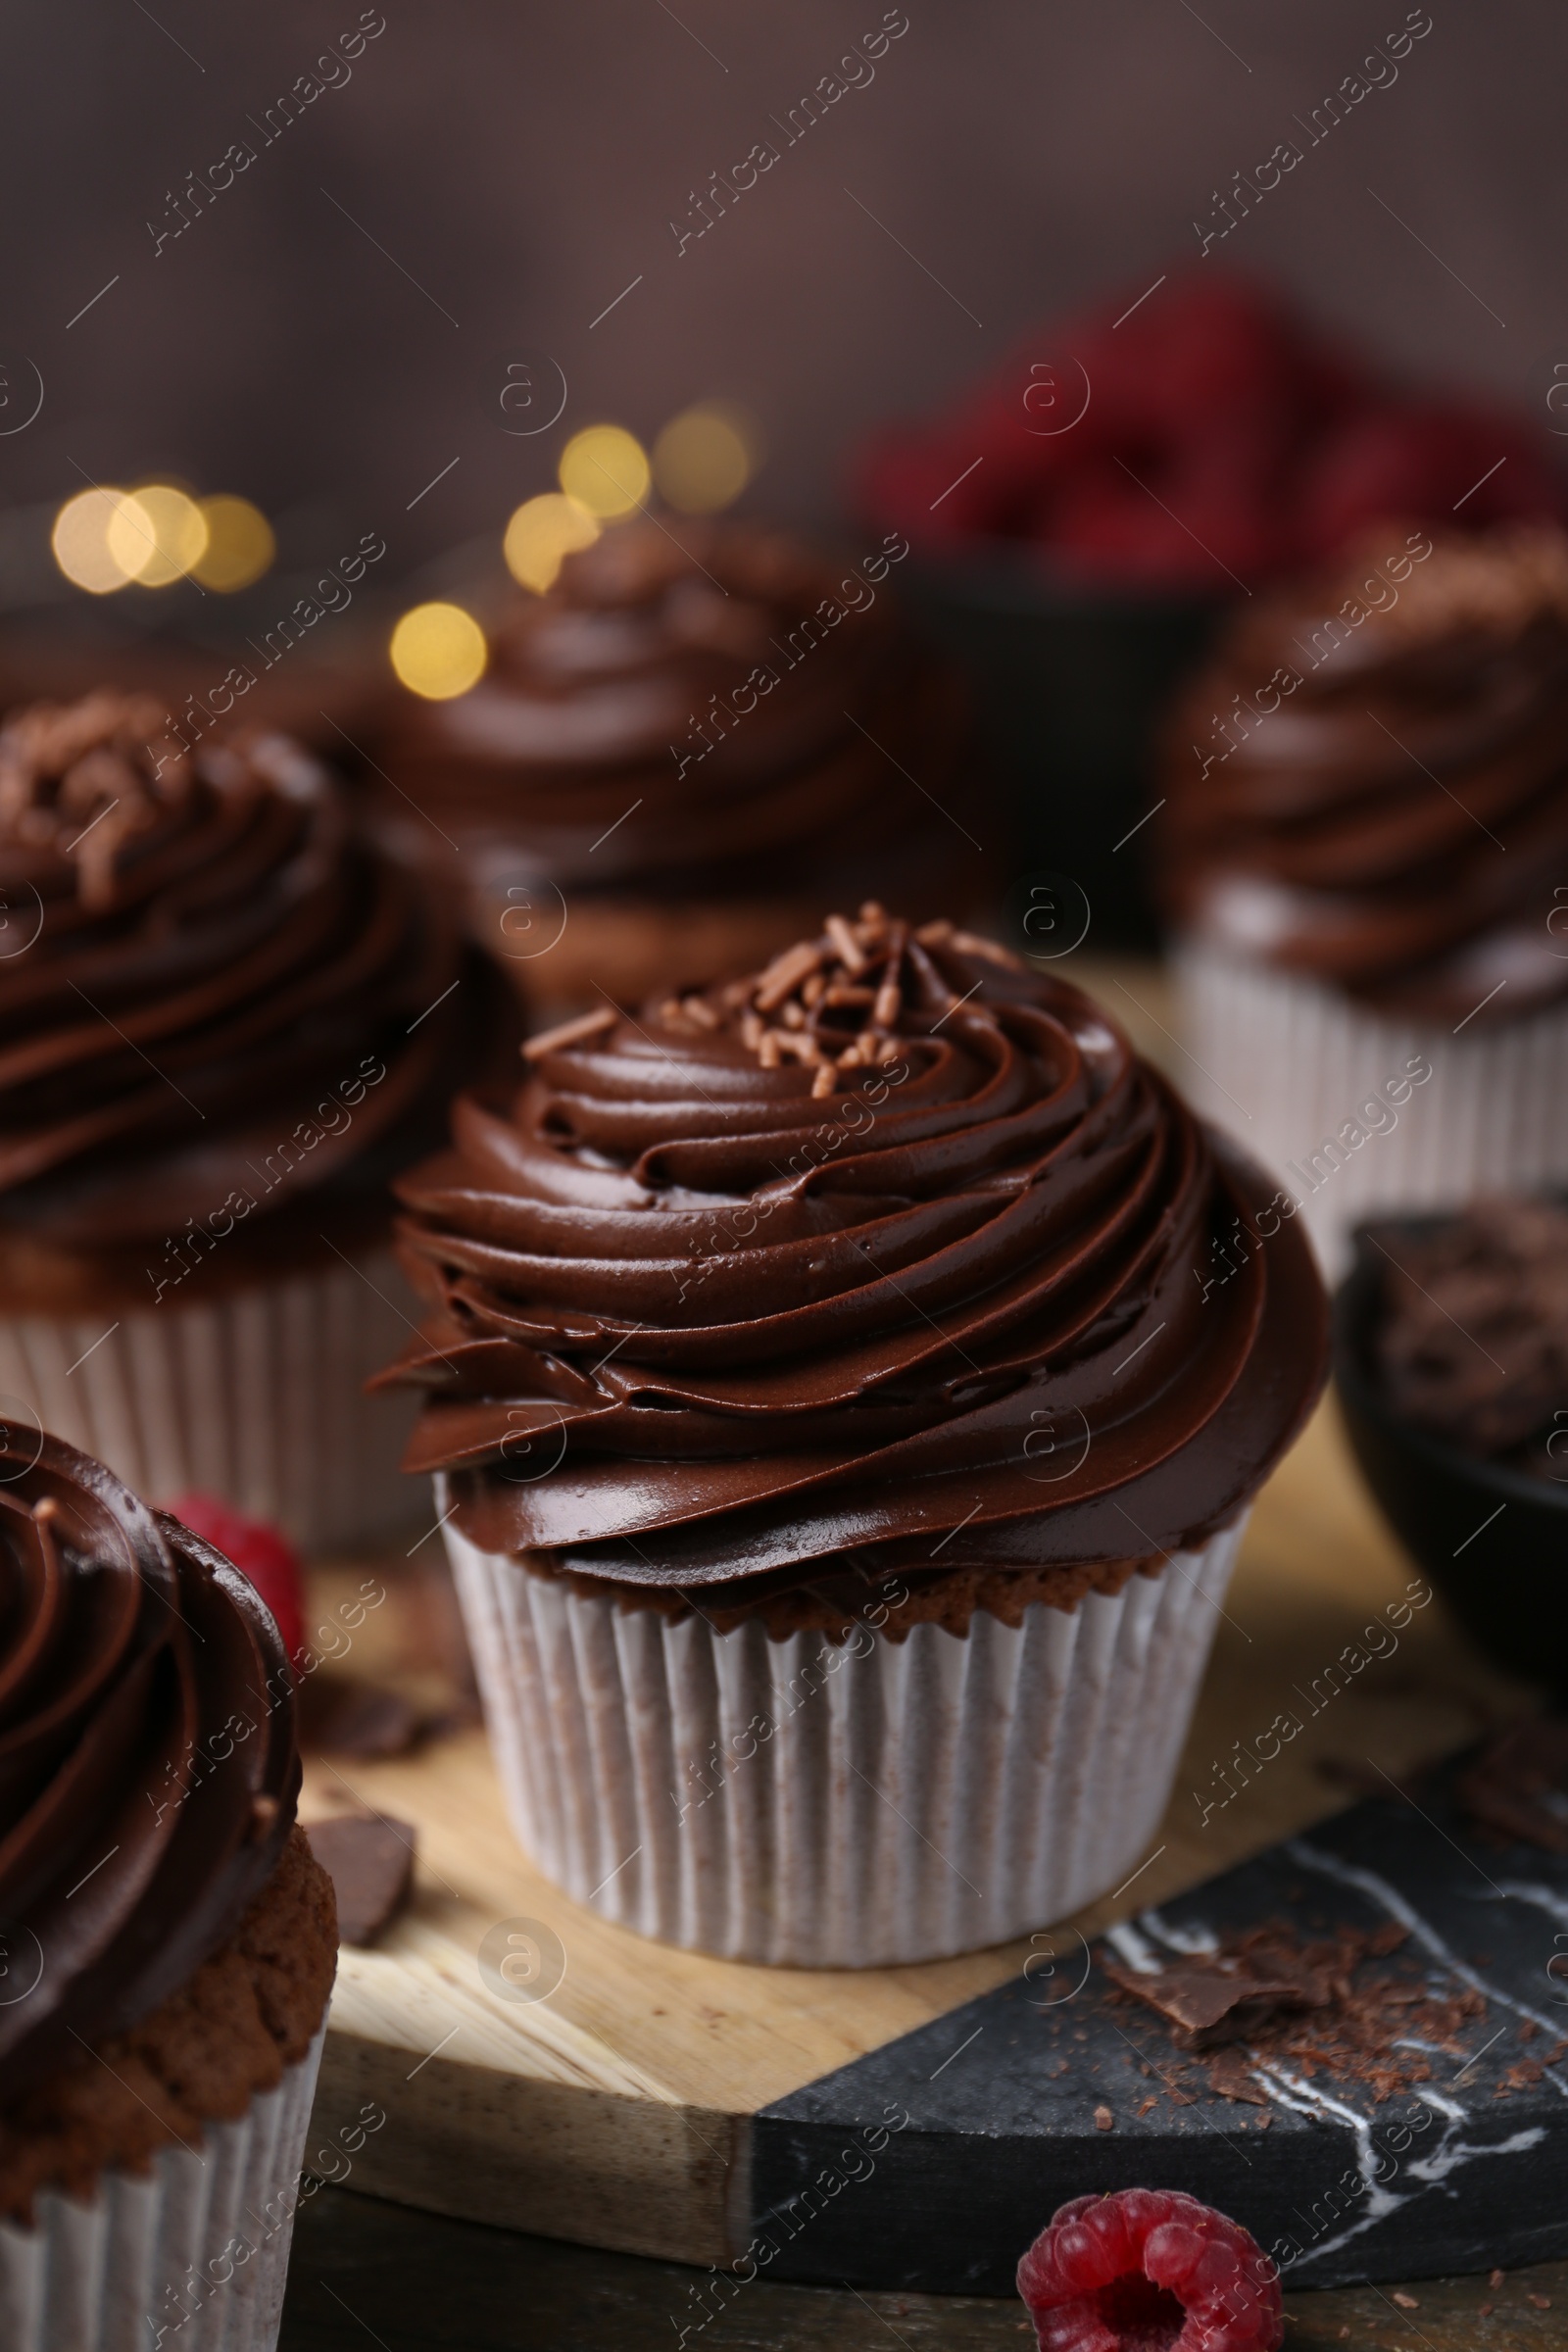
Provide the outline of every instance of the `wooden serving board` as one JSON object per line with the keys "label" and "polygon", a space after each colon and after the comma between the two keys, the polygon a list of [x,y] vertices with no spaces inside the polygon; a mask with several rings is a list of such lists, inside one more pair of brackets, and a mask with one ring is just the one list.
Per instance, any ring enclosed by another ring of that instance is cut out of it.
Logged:
{"label": "wooden serving board", "polygon": [[[416,1826],[418,1854],[414,1901],[376,1949],[342,1952],[309,2161],[355,2189],[466,2219],[703,2265],[732,2262],[753,2240],[758,2215],[791,2192],[814,2122],[836,2133],[896,2083],[924,2082],[973,2027],[955,2013],[1004,1987],[1040,1989],[1043,1948],[1067,1958],[1103,1927],[1175,1897],[1336,1813],[1357,1795],[1529,1707],[1532,1695],[1477,1661],[1434,1599],[1390,1638],[1390,1621],[1415,1577],[1361,1493],[1330,1403],[1258,1498],[1166,1818],[1136,1880],[1052,1936],[925,1966],[814,1974],[724,1963],[652,1943],[575,1907],[532,1868],[509,1830],[482,1733],[470,1726],[392,1762],[309,1761],[305,1818],[367,1806]],[[319,1571],[314,1595],[326,1619],[371,1575],[388,1594],[356,1625],[340,1669],[438,1705],[452,1697],[432,1664],[428,1587],[414,1576],[440,1537],[402,1561],[338,1564]],[[958,2284],[952,2258],[890,2237],[876,2199],[864,2191],[842,2207],[846,2223],[773,2262],[772,2276],[821,2277],[821,2259],[866,2285]],[[926,2119],[961,2169],[964,2133],[979,2147],[1001,2122],[1009,2071],[1001,2069],[995,2118],[966,2094]],[[1324,1669],[1378,1625],[1377,1650],[1328,1697]],[[885,2186],[915,2142],[906,2135],[878,2155]],[[1100,2152],[1136,2167],[1132,2139],[1113,2134]],[[1302,1726],[1285,1745],[1265,1737],[1282,1713]],[[981,2278],[969,2263],[970,2291],[998,2291],[995,2260]],[[1016,2164],[1038,2173],[1042,2150],[1022,2136]],[[1403,2242],[1390,2276],[1419,2267]],[[495,1974],[512,1936],[512,1982]],[[385,2114],[368,2133],[355,2119]]]}

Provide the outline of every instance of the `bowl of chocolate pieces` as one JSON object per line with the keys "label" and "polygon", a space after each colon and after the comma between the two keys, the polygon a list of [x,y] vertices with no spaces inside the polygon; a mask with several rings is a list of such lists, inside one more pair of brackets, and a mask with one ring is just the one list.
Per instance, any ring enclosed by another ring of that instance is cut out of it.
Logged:
{"label": "bowl of chocolate pieces", "polygon": [[1557,1198],[1477,1197],[1459,1211],[1373,1223],[1357,1232],[1355,1265],[1337,1296],[1335,1315],[1335,1380],[1352,1448],[1375,1497],[1400,1540],[1492,1659],[1524,1676],[1568,1690],[1568,1203]]}

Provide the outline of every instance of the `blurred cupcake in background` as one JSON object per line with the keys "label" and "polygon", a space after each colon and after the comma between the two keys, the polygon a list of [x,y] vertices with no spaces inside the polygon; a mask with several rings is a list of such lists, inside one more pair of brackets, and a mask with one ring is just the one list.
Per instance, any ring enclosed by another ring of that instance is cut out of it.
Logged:
{"label": "blurred cupcake in background", "polygon": [[355,833],[342,796],[318,764],[284,737],[259,734],[186,747],[154,698],[99,693],[70,707],[40,705],[11,715],[0,736],[0,1414],[64,1434],[155,1498],[205,1490],[313,1544],[358,1537],[402,1515],[395,1469],[404,1427],[360,1386],[406,1328],[387,1246],[389,1174],[428,1144],[432,1119],[495,994],[417,876]]}
{"label": "blurred cupcake in background", "polygon": [[0,1575],[8,1599],[0,1639],[0,1916],[5,1923],[6,1995],[0,2006],[0,2337],[10,2352],[74,2352],[174,2342],[266,2352],[275,2345],[298,2185],[338,1945],[333,1889],[294,1818],[301,1776],[291,1677],[277,1630],[246,1577],[177,1521],[150,1510],[96,1461],[10,1424],[0,1438]]}
{"label": "blurred cupcake in background", "polygon": [[398,692],[375,754],[383,814],[461,891],[473,935],[519,979],[537,1009],[553,1014],[639,997],[693,969],[737,970],[795,939],[824,895],[894,898],[919,916],[945,904],[971,911],[1004,879],[1003,848],[975,796],[964,697],[956,679],[907,628],[894,600],[892,570],[908,547],[896,531],[842,564],[757,524],[703,518],[598,520],[565,497],[529,502],[545,541],[511,546],[514,569],[537,585],[512,599],[492,627],[482,677],[455,696]]}
{"label": "blurred cupcake in background", "polygon": [[1242,612],[1171,716],[1163,745],[1164,884],[1178,933],[1176,962],[1189,1088],[1202,1112],[1236,1131],[1284,1180],[1276,1215],[1301,1215],[1332,1271],[1344,1270],[1353,1225],[1379,1208],[1458,1203],[1478,1190],[1528,1187],[1568,1176],[1568,542],[1552,527],[1520,525],[1465,540],[1394,525],[1366,537],[1358,558]]}

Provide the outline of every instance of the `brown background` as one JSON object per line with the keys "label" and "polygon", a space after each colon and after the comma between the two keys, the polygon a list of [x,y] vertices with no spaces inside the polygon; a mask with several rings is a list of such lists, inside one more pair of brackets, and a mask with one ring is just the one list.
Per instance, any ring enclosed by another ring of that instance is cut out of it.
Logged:
{"label": "brown background", "polygon": [[[773,455],[750,504],[808,521],[835,514],[846,451],[873,418],[926,406],[1003,356],[1021,329],[1087,296],[1141,288],[1199,250],[1192,222],[1238,168],[1250,169],[1406,15],[1398,0],[1331,0],[1307,10],[1262,1],[1102,0],[1094,6],[908,0],[909,31],[711,233],[678,257],[669,224],[712,170],[730,167],[882,14],[880,2],[582,0],[552,7],[384,0],[386,30],[204,217],[155,258],[149,229],[189,169],[205,170],[358,14],[358,5],[61,4],[13,14],[0,117],[1,353],[19,384],[31,358],[46,383],[38,421],[0,443],[0,509],[60,500],[83,478],[133,479],[154,468],[251,495],[284,524],[284,565],[325,558],[367,526],[389,539],[388,579],[432,578],[431,560],[476,535],[490,545],[512,504],[551,481],[556,451],[572,426],[611,415],[646,434],[696,395],[738,394],[763,418]],[[1568,23],[1542,2],[1432,3],[1434,25],[1399,68],[1204,265],[1272,272],[1317,315],[1429,385],[1471,382],[1509,394],[1542,422],[1553,360],[1568,349],[1560,246],[1568,165],[1560,122]],[[559,430],[524,440],[499,430],[500,352],[517,343],[546,348],[565,370],[570,398]],[[410,501],[455,456],[461,464],[410,512]],[[643,280],[596,328],[588,323],[640,272]],[[117,271],[121,280],[68,330],[66,322]]]}

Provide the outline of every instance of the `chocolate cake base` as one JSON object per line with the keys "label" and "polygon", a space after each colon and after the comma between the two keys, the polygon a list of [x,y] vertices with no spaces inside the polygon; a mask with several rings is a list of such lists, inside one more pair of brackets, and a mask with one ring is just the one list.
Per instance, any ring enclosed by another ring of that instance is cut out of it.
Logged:
{"label": "chocolate cake base", "polygon": [[134,2026],[81,2055],[81,2061],[40,2081],[0,2113],[0,2217],[27,2223],[37,2191],[55,2186],[79,2199],[89,2198],[104,2171],[144,2173],[160,2147],[200,2143],[204,2124],[238,2119],[258,2092],[271,2089],[305,2055],[322,2020],[335,1970],[338,1938],[331,1882],[314,1857],[304,1832],[296,1826],[274,1872],[229,1943],[203,1963],[188,1984]]}

